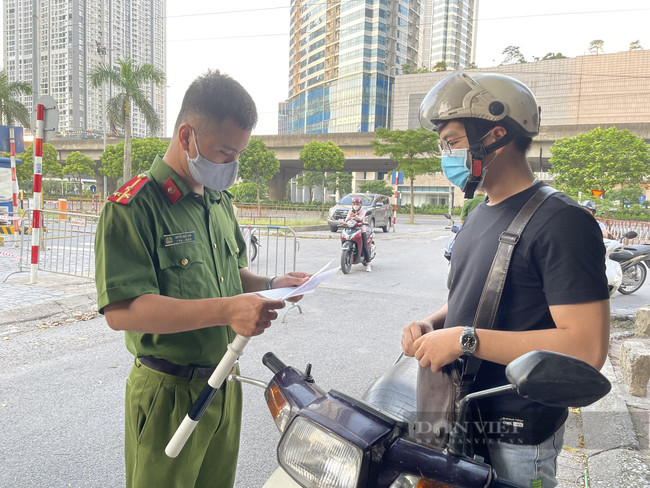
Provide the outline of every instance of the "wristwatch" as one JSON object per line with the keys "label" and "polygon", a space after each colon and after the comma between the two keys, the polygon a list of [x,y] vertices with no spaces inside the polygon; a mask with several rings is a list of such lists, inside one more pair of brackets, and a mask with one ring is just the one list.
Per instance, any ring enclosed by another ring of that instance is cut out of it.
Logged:
{"label": "wristwatch", "polygon": [[270,277],[267,279],[266,286],[265,285],[266,290],[271,290],[272,288],[272,284],[273,280],[278,276],[272,276],[274,277]]}
{"label": "wristwatch", "polygon": [[464,328],[459,340],[461,348],[464,354],[469,355],[474,353],[478,345],[478,339],[474,327],[468,327],[470,326]]}

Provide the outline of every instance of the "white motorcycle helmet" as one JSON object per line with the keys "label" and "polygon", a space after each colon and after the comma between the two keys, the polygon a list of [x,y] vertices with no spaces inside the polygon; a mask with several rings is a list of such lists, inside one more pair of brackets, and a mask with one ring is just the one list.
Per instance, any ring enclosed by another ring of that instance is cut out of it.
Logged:
{"label": "white motorcycle helmet", "polygon": [[[427,95],[421,104],[419,117],[421,125],[427,129],[438,132],[450,121],[460,119],[465,127],[471,156],[474,161],[482,161],[487,155],[511,142],[516,136],[533,137],[539,133],[540,119],[540,109],[533,94],[526,85],[511,77],[499,74],[483,74],[472,77],[463,72],[457,72],[440,81]],[[507,129],[507,134],[497,142],[487,146],[479,143],[485,135],[476,128],[472,120],[495,122]],[[471,174],[467,184],[472,197],[475,189],[480,182],[480,174]]]}

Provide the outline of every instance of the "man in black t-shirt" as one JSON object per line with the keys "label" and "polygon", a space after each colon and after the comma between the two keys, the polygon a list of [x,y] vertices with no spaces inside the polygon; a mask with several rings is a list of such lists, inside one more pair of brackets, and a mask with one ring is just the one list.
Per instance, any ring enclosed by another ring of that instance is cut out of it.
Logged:
{"label": "man in black t-shirt", "polygon": [[[571,199],[559,192],[548,198],[531,218],[514,250],[493,330],[472,328],[480,297],[497,249],[500,235],[542,184],[535,180],[526,159],[526,152],[539,129],[539,111],[534,96],[525,85],[507,76],[492,74],[471,77],[462,72],[447,77],[432,89],[422,103],[420,117],[422,125],[440,133],[443,171],[450,181],[463,189],[469,198],[479,184],[488,192],[489,200],[471,213],[456,238],[451,264],[452,283],[447,304],[423,320],[410,323],[403,331],[402,346],[405,354],[417,358],[422,367],[437,371],[461,356],[471,354],[483,360],[472,390],[476,391],[506,384],[505,365],[526,353],[536,350],[548,350],[578,357],[600,370],[607,356],[609,332],[609,299],[605,269],[604,248],[598,224]],[[480,401],[478,407],[490,441],[488,445],[492,465],[500,476],[525,486],[556,486],[556,459],[561,448],[566,409],[548,407],[524,399],[513,393]],[[467,347],[473,341],[461,341],[461,337],[475,339],[474,347]],[[496,435],[508,431],[510,436]]]}

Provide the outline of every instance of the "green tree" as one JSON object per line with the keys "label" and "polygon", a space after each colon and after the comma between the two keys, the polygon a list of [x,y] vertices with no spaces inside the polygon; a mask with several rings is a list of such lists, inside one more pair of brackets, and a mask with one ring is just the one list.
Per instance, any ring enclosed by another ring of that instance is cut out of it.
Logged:
{"label": "green tree", "polygon": [[436,63],[432,69],[433,72],[445,71],[449,70],[445,61],[440,61]]}
{"label": "green tree", "polygon": [[32,95],[32,87],[30,83],[22,81],[10,82],[6,70],[0,70],[0,124],[11,126],[17,121],[24,127],[30,128],[30,115],[28,110],[23,104],[16,100],[20,95]]}
{"label": "green tree", "polygon": [[266,185],[271,178],[280,171],[280,162],[275,156],[275,152],[268,149],[263,141],[258,138],[251,138],[246,149],[240,156],[238,174],[244,181],[251,181],[257,185],[257,197],[258,213],[260,206],[260,185]]}
{"label": "green tree", "polygon": [[640,43],[640,40],[636,40],[636,41],[631,42],[629,48],[630,51],[635,50],[643,50],[643,48]]}
{"label": "green tree", "polygon": [[406,75],[415,74],[427,73],[431,71],[430,70],[424,67],[413,67],[409,64],[403,64],[402,66],[401,64],[402,74]]}
{"label": "green tree", "polygon": [[542,59],[542,60],[559,59],[564,59],[567,57],[561,54],[563,53],[559,53],[548,52]]}
{"label": "green tree", "polygon": [[632,205],[639,204],[640,198],[643,194],[643,188],[638,185],[628,185],[620,188],[616,188],[605,193],[602,198],[604,199],[604,207],[609,208],[616,206],[615,202],[618,202],[618,206],[621,208]]}
{"label": "green tree", "polygon": [[392,187],[388,186],[385,180],[378,180],[376,181],[371,181],[362,183],[359,187],[359,191],[364,193],[367,192],[371,193],[375,193],[387,196],[391,196],[395,193]]}
{"label": "green tree", "polygon": [[403,130],[390,130],[379,127],[376,132],[376,138],[370,142],[376,155],[381,156],[388,154],[398,165],[395,171],[404,171],[404,177],[410,180],[411,211],[410,216],[410,223],[414,222],[414,178],[419,175],[435,173],[441,170],[439,154],[439,137],[437,133],[429,131],[423,128]]}
{"label": "green tree", "polygon": [[327,189],[334,192],[338,192],[340,196],[341,195],[349,194],[352,190],[352,174],[345,172],[337,172],[328,174],[326,179]]}
{"label": "green tree", "polygon": [[315,140],[304,146],[299,155],[299,159],[303,162],[304,169],[320,172],[322,177],[321,217],[324,217],[324,209],[326,182],[326,172],[335,171],[342,169],[345,163],[345,156],[343,152],[334,142],[330,141],[323,143]]}
{"label": "green tree", "polygon": [[73,151],[67,157],[65,161],[65,165],[63,168],[63,173],[65,174],[74,176],[79,182],[79,190],[80,196],[83,192],[83,187],[81,179],[83,175],[94,175],[94,169],[95,163],[92,158],[78,151]]}
{"label": "green tree", "polygon": [[502,53],[506,56],[504,60],[501,64],[511,64],[522,63],[520,64],[526,63],[525,58],[521,52],[519,46],[509,45],[511,46],[506,47]]}
{"label": "green tree", "polygon": [[309,202],[311,203],[313,200],[313,195],[314,187],[320,183],[321,183],[321,174],[317,172],[312,171],[302,172],[302,173],[296,177],[296,184],[297,188],[305,188],[305,187],[309,189]]}
{"label": "green tree", "polygon": [[[147,171],[151,166],[157,155],[163,157],[169,145],[169,141],[163,141],[157,137],[150,137],[148,138],[131,140],[131,163],[133,172],[140,172]],[[97,170],[103,175],[112,178],[119,178],[123,176],[124,158],[124,148],[125,142],[121,141],[116,145],[107,145],[105,150],[100,157],[102,164]]]}
{"label": "green tree", "polygon": [[138,108],[152,132],[157,132],[162,125],[160,118],[151,104],[147,99],[144,89],[145,84],[154,83],[159,86],[163,85],[165,81],[165,76],[163,71],[149,64],[138,65],[128,56],[117,61],[117,70],[102,62],[90,71],[89,75],[90,83],[93,88],[98,88],[106,83],[110,83],[115,94],[106,104],[106,108],[111,129],[124,128],[124,164],[123,173],[124,181],[131,180],[131,115],[133,106]]}
{"label": "green tree", "polygon": [[599,52],[604,51],[604,41],[602,40],[594,40],[590,42],[589,47],[589,52],[599,54]]}
{"label": "green tree", "polygon": [[556,184],[566,193],[576,198],[579,191],[586,195],[592,190],[610,191],[619,185],[638,185],[650,171],[650,151],[646,142],[627,130],[619,130],[614,127],[604,130],[598,127],[587,133],[555,142],[551,148],[551,173],[556,175]]}
{"label": "green tree", "polygon": [[255,202],[259,197],[259,193],[266,195],[268,188],[264,183],[258,184],[254,182],[242,182],[237,185],[232,186],[229,190],[234,196],[236,202]]}
{"label": "green tree", "polygon": [[[53,177],[60,178],[63,174],[63,168],[58,159],[58,154],[55,148],[49,143],[43,143],[42,170],[42,176]],[[26,147],[24,152],[16,156],[22,163],[16,165],[16,175],[18,182],[27,182],[33,179],[33,145],[31,144]]]}

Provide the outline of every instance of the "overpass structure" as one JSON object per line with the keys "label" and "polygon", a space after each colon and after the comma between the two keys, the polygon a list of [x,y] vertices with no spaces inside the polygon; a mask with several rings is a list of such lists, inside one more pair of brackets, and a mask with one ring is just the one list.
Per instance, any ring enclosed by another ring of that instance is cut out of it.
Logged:
{"label": "overpass structure", "polygon": [[[376,137],[374,133],[363,133],[313,134],[301,135],[272,135],[260,136],[269,149],[274,150],[281,165],[280,171],[269,183],[269,198],[273,200],[284,200],[286,196],[286,186],[288,181],[304,170],[298,154],[305,145],[314,140],[322,142],[333,141],[343,150],[346,160],[342,171],[351,172],[389,172],[396,168],[397,163],[386,156],[378,157],[369,142]],[[534,172],[543,172],[549,171],[550,148],[555,141],[590,131],[597,126],[592,124],[575,124],[573,125],[542,126],[540,133],[534,140],[533,145],[528,154],[528,160]],[[49,142],[57,149],[60,162],[64,162],[66,157],[73,151],[80,151],[99,163],[103,149],[103,141],[99,139],[55,138]],[[650,144],[650,123],[622,124],[597,124],[603,129],[615,125],[619,129],[628,129]],[[97,171],[96,175],[100,192],[103,188],[103,179]],[[117,182],[111,181],[107,191],[114,191]],[[117,144],[121,139],[111,141],[111,144]]]}

